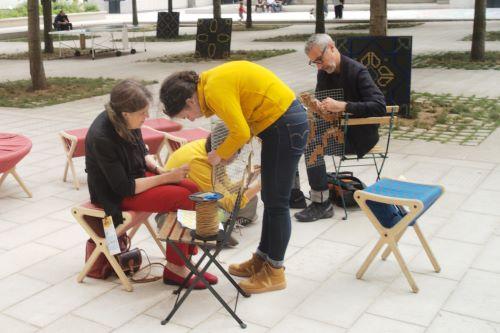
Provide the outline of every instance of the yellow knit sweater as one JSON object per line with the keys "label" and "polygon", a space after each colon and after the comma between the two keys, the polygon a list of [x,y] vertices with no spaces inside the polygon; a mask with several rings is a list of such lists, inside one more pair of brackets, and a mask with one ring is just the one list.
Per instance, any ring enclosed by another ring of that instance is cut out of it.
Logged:
{"label": "yellow knit sweater", "polygon": [[246,61],[231,61],[201,73],[197,91],[202,113],[207,117],[216,115],[223,120],[229,130],[229,134],[225,141],[218,147],[217,153],[222,159],[227,159],[248,142],[252,135],[257,135],[272,124],[285,113],[295,98],[295,93],[271,71],[259,65]]}

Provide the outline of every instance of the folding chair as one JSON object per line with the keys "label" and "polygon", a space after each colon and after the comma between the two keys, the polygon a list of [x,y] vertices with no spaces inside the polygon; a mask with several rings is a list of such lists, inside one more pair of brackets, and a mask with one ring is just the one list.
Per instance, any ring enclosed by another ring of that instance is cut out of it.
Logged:
{"label": "folding chair", "polygon": [[[102,253],[108,260],[124,287],[128,291],[132,291],[133,287],[115,257],[111,255],[107,246],[103,231],[102,220],[105,215],[104,210],[88,202],[71,209],[73,215],[76,220],[95,243],[96,247],[86,263],[83,269],[77,277],[77,281],[81,283],[96,261]],[[124,222],[116,228],[117,237],[123,235],[129,231],[128,236],[132,239],[141,225],[145,225],[149,232],[161,251],[163,256],[165,256],[166,251],[156,232],[149,223],[148,219],[151,213],[149,212],[123,211]]]}
{"label": "folding chair", "polygon": [[419,290],[398,248],[398,243],[408,226],[412,226],[436,272],[440,272],[440,267],[418,225],[417,219],[429,209],[444,192],[444,187],[437,185],[427,185],[384,178],[363,190],[356,191],[354,196],[360,207],[365,213],[376,229],[379,234],[380,238],[356,274],[360,280],[384,244],[388,244],[382,255],[384,261],[392,251],[397,261],[410,285],[413,292],[417,293]]}
{"label": "folding chair", "polygon": [[31,140],[27,137],[22,135],[11,133],[0,133],[0,173],[3,173],[0,179],[0,187],[10,173],[15,179],[27,195],[31,198],[32,194],[20,177],[16,170],[16,165],[30,152],[32,145]]}
{"label": "folding chair", "polygon": [[169,154],[173,153],[176,150],[181,146],[187,143],[197,140],[206,138],[210,135],[210,131],[203,128],[196,128],[192,129],[185,129],[178,131],[166,133],[167,141],[167,146]]}
{"label": "folding chair", "polygon": [[[356,156],[344,154],[341,156],[337,165],[334,157],[333,160],[335,171],[338,174],[343,167],[352,167],[374,165],[377,173],[377,182],[380,178],[380,175],[384,167],[385,161],[388,156],[390,141],[393,128],[397,119],[397,115],[399,111],[399,106],[387,106],[386,109],[387,115],[379,117],[355,118],[345,118],[343,123],[349,127],[353,126],[366,125],[383,125],[388,126],[387,140],[381,145],[377,144],[364,156],[360,158]],[[372,160],[372,162],[367,164],[353,164],[343,165],[343,161],[358,161],[360,160]],[[347,131],[344,134],[346,135]]]}
{"label": "folding chair", "polygon": [[[214,296],[239,324],[241,328],[246,328],[246,324],[242,321],[236,313],[236,308],[238,303],[239,293],[245,297],[252,296],[243,291],[240,287],[217,260],[217,257],[228,241],[233,230],[241,202],[243,191],[242,189],[236,198],[235,205],[230,217],[229,222],[225,224],[225,229],[220,231],[213,239],[207,240],[203,240],[196,237],[194,230],[182,227],[178,221],[176,213],[170,213],[160,231],[159,238],[167,242],[184,262],[190,272],[183,282],[173,293],[177,295],[177,298],[173,308],[167,316],[160,324],[164,325],[170,321],[170,320],[189,295],[198,281],[201,281]],[[226,302],[208,282],[203,275],[212,264],[214,264],[237,290],[237,296],[234,310],[230,308]],[[177,244],[188,244],[197,246],[204,252],[196,264],[191,263],[190,258],[187,258],[177,246]],[[196,276],[194,280],[181,296],[181,291],[194,274]],[[208,260],[203,267],[199,269],[206,257]],[[211,251],[214,251],[212,255]]]}

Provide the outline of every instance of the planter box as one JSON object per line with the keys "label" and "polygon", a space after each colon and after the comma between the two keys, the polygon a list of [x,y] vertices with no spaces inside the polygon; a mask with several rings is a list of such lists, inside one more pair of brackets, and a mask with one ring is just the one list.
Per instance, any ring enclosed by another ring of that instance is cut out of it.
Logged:
{"label": "planter box", "polygon": [[232,26],[232,19],[220,18],[222,19],[198,19],[196,41],[196,48],[195,55],[203,58],[222,59],[229,57],[231,40]]}
{"label": "planter box", "polygon": [[157,20],[157,24],[156,37],[165,39],[179,37],[179,24],[180,12],[158,12]]}

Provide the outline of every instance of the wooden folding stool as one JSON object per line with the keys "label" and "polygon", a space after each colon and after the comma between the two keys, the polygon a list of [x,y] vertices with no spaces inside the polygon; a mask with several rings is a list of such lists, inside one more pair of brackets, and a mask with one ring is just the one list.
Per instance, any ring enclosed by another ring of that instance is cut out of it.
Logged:
{"label": "wooden folding stool", "polygon": [[382,247],[387,244],[386,248],[382,255],[384,261],[392,251],[397,261],[410,285],[413,292],[417,293],[419,290],[398,248],[398,243],[408,226],[412,226],[436,272],[440,272],[440,267],[418,225],[417,219],[429,209],[444,192],[444,187],[437,185],[429,185],[384,178],[363,190],[357,190],[353,196],[374,226],[379,234],[380,238],[356,274],[357,279],[361,279],[369,266]]}
{"label": "wooden folding stool", "polygon": [[12,133],[0,133],[0,174],[2,174],[0,178],[0,187],[10,173],[15,179],[27,195],[32,199],[32,194],[20,177],[16,170],[16,165],[30,152],[32,145],[31,139],[23,135]]}
{"label": "wooden folding stool", "polygon": [[[85,139],[89,128],[79,128],[81,129],[68,130],[59,132],[66,155],[66,163],[63,176],[63,181],[66,181],[68,170],[70,168],[74,186],[78,190],[80,186],[72,159],[78,157],[85,156]],[[147,126],[142,126],[141,130],[144,142],[148,145],[150,154],[154,155],[160,164],[163,164],[160,155],[161,151],[167,142],[166,132]],[[175,128],[179,126],[162,122],[158,123],[157,121],[151,123],[152,125],[159,124],[163,126],[162,129]],[[153,122],[156,119],[152,119]]]}
{"label": "wooden folding stool", "polygon": [[160,154],[162,150],[167,144],[167,133],[155,129],[148,126],[142,126],[141,131],[144,143],[148,146],[149,154],[153,155],[156,159],[158,163],[163,164]]}
{"label": "wooden folding stool", "polygon": [[68,169],[70,168],[74,186],[78,190],[80,185],[77,177],[74,165],[72,161],[73,158],[80,157],[85,155],[85,139],[89,128],[80,128],[78,129],[60,131],[59,133],[66,155],[66,162],[63,177],[63,181],[65,182],[67,178]]}
{"label": "wooden folding stool", "polygon": [[[74,217],[93,241],[95,242],[96,246],[90,257],[88,259],[83,269],[77,277],[77,281],[81,283],[96,261],[101,253],[105,255],[124,287],[128,291],[132,291],[133,288],[128,278],[122,269],[117,260],[110,252],[107,246],[105,238],[98,235],[97,230],[101,230],[102,226],[102,220],[105,215],[103,210],[89,202],[72,208],[72,213]],[[129,231],[128,236],[132,239],[141,225],[145,225],[149,232],[161,251],[164,257],[166,253],[165,248],[158,238],[158,234],[150,224],[148,219],[152,212],[123,211],[124,222],[116,228],[117,237],[123,235]]]}

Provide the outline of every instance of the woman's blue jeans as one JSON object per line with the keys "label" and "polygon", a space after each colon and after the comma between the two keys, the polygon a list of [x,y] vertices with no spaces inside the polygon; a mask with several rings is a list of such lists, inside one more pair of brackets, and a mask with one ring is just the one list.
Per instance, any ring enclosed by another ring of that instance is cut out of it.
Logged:
{"label": "woman's blue jeans", "polygon": [[284,115],[258,135],[262,140],[261,163],[261,179],[262,185],[261,196],[264,206],[261,240],[256,253],[270,262],[273,266],[278,267],[283,265],[284,257],[291,233],[291,222],[289,208],[289,199],[297,166],[306,144],[309,131],[309,127],[305,109],[298,101],[294,101]]}

